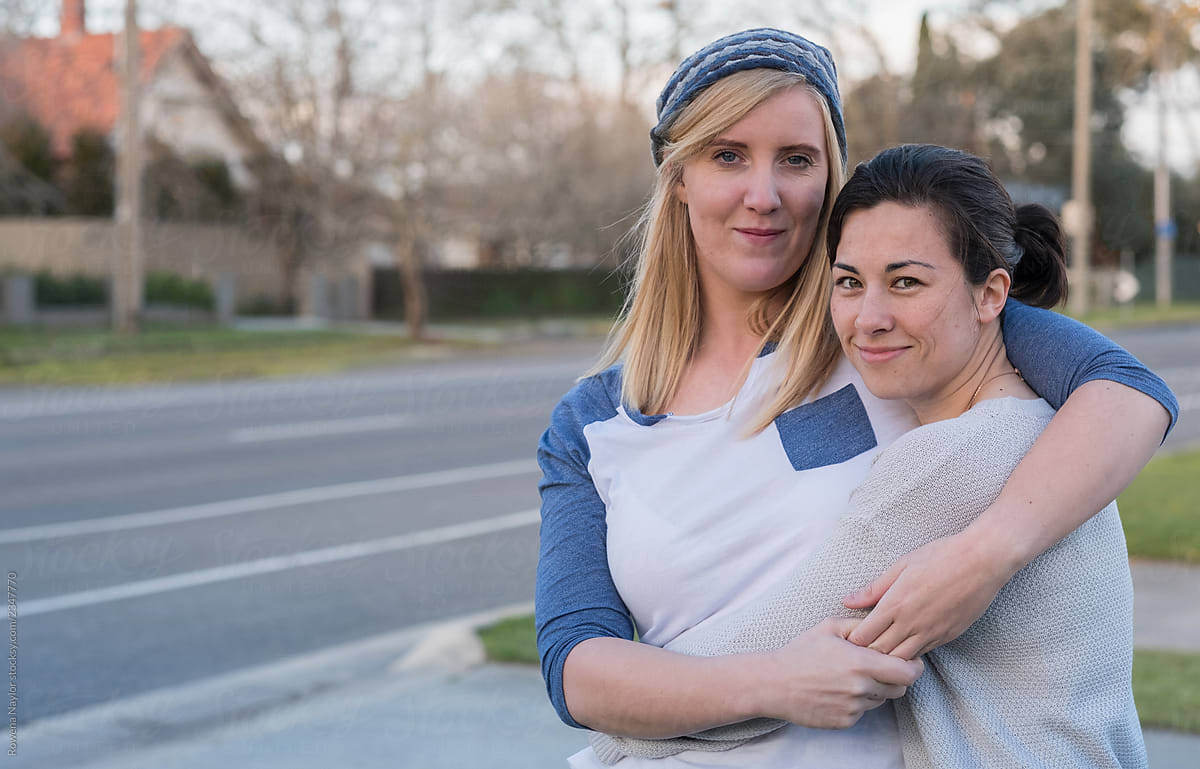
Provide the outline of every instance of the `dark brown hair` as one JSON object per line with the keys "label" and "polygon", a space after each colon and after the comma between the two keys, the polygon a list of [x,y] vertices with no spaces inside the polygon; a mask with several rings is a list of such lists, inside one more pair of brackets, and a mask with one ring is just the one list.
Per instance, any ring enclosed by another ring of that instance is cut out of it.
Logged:
{"label": "dark brown hair", "polygon": [[957,150],[929,144],[908,144],[884,150],[870,160],[859,164],[835,201],[830,216],[826,243],[829,260],[834,261],[845,218],[853,211],[871,208],[886,202],[930,208],[938,220],[951,252],[960,260],[969,283],[980,286],[996,268],[1004,269],[1013,277],[1009,296],[1035,306],[1051,308],[1066,298],[1067,282],[1062,231],[1054,214],[1042,205],[1032,204],[1015,207],[1007,191],[982,158]]}

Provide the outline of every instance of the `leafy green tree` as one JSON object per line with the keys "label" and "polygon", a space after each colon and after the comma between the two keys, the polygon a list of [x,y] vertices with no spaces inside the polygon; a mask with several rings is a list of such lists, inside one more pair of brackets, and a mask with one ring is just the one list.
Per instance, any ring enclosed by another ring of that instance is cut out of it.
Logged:
{"label": "leafy green tree", "polygon": [[[994,167],[1001,175],[1069,190],[1071,180],[1074,110],[1075,11],[1071,3],[1024,18],[998,38],[997,54],[979,64],[975,79],[992,127],[989,152]],[[1101,0],[1096,4],[1095,43],[1093,47],[1093,110],[1091,115],[1092,195],[1096,213],[1096,263],[1115,263],[1119,250],[1130,247],[1137,253],[1149,253],[1153,245],[1151,172],[1133,160],[1122,138],[1125,107],[1119,96],[1124,88],[1145,88],[1150,65],[1150,12],[1144,4]]]}
{"label": "leafy green tree", "polygon": [[205,221],[219,221],[239,212],[241,201],[224,162],[216,158],[185,159],[160,142],[152,141],[147,143],[150,157],[144,173],[144,194],[149,215],[160,220]]}
{"label": "leafy green tree", "polygon": [[53,153],[51,136],[41,124],[27,114],[18,114],[0,126],[0,140],[4,143],[12,157],[25,169],[38,178],[51,183],[54,179],[57,165]]}
{"label": "leafy green tree", "polygon": [[112,217],[114,210],[114,182],[115,165],[114,154],[105,135],[94,129],[81,129],[72,138],[72,154],[63,184],[67,205],[67,213],[75,216]]}
{"label": "leafy green tree", "polygon": [[976,126],[976,104],[972,62],[960,54],[953,40],[944,35],[936,39],[929,25],[928,14],[923,14],[919,28],[917,64],[910,82],[909,97],[901,123],[901,140],[909,142],[928,142],[979,152],[979,139]]}

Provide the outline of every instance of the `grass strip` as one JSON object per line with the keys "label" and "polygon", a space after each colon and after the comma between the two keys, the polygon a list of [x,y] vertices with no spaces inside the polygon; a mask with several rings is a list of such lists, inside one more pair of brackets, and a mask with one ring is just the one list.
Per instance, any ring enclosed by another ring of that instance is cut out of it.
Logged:
{"label": "grass strip", "polygon": [[1080,316],[1073,315],[1064,309],[1065,313],[1072,316],[1093,327],[1104,330],[1158,326],[1200,322],[1200,302],[1192,301],[1175,301],[1169,308],[1160,308],[1152,302],[1138,303],[1126,306],[1111,307],[1092,311]]}
{"label": "grass strip", "polygon": [[477,632],[484,645],[488,659],[495,662],[525,664],[535,665],[540,663],[536,647],[536,635],[533,615],[510,617],[481,629]]}
{"label": "grass strip", "polygon": [[1142,726],[1200,734],[1200,654],[1183,652],[1137,649],[1134,654],[1133,675],[1133,690]]}
{"label": "grass strip", "polygon": [[248,378],[322,373],[369,365],[384,365],[426,355],[432,347],[413,344],[404,337],[366,335],[332,331],[245,331],[215,328],[149,328],[137,334],[123,335],[96,329],[0,329],[0,384],[25,385],[115,385],[151,382]]}
{"label": "grass strip", "polygon": [[[1148,727],[1200,734],[1200,654],[1142,649],[1134,651],[1133,676],[1134,695],[1142,725]],[[478,630],[489,660],[496,662],[538,665],[533,615],[509,618]]]}
{"label": "grass strip", "polygon": [[1152,460],[1118,500],[1130,555],[1142,558],[1200,563],[1200,450],[1159,456]]}

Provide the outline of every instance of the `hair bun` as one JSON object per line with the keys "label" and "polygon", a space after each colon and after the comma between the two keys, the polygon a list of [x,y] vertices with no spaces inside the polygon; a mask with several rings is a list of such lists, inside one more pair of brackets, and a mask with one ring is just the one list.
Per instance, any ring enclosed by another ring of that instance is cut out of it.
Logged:
{"label": "hair bun", "polygon": [[1068,290],[1063,233],[1056,216],[1048,209],[1040,204],[1027,204],[1016,207],[1016,224],[1013,236],[1017,245],[1024,253],[1014,267],[1010,296],[1030,305],[1048,308],[1055,306],[1066,298]]}

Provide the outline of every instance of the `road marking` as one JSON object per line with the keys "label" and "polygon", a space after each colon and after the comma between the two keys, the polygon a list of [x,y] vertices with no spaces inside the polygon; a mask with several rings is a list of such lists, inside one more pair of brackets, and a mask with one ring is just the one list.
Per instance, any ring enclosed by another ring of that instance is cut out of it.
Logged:
{"label": "road marking", "polygon": [[513,461],[367,481],[340,484],[268,494],[203,504],[101,518],[42,525],[0,531],[0,545],[131,529],[199,520],[312,503],[426,488],[523,474],[536,471],[537,465],[533,459]]}
{"label": "road marking", "polygon": [[162,577],[24,602],[19,610],[22,616],[38,615],[244,578],[264,575],[302,567],[321,565],[449,542],[527,526],[540,521],[540,512],[534,509],[471,522],[404,534],[382,539],[336,546]]}
{"label": "road marking", "polygon": [[254,443],[333,435],[397,429],[412,425],[412,418],[406,415],[380,415],[374,416],[304,422],[239,429],[230,432],[229,438],[232,443]]}

